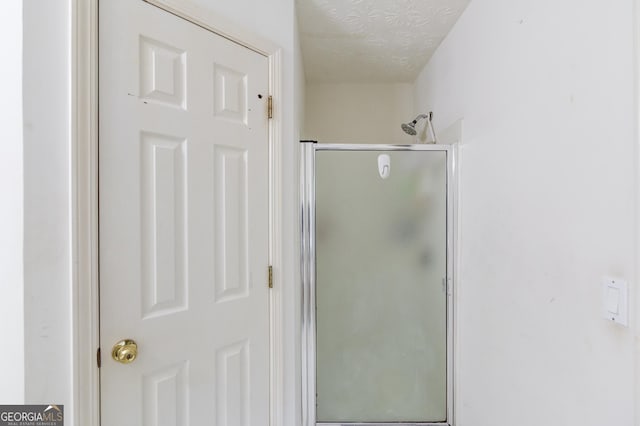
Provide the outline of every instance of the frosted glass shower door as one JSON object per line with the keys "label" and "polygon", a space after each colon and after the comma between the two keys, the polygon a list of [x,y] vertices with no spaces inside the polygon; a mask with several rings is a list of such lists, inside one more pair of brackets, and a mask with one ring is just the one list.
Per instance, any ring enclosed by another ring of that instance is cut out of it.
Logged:
{"label": "frosted glass shower door", "polygon": [[[316,422],[321,423],[434,423],[447,421],[447,172],[447,151],[346,151],[318,150],[315,154],[315,243],[316,265],[315,301],[316,347]],[[384,173],[379,169],[380,155],[388,155],[390,168]]]}

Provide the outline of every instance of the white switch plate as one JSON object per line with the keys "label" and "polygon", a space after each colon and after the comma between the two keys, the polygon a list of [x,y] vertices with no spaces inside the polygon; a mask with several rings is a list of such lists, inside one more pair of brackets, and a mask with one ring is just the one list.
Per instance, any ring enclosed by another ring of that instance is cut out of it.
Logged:
{"label": "white switch plate", "polygon": [[626,281],[620,279],[605,277],[602,281],[602,312],[604,318],[608,320],[624,326],[628,326],[628,285]]}

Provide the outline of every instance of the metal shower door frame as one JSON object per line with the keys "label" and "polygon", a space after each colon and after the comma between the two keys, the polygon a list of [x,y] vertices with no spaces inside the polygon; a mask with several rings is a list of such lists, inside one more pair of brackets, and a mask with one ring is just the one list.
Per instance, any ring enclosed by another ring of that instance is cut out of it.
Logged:
{"label": "metal shower door frame", "polygon": [[[423,144],[417,145],[340,144],[319,144],[314,141],[301,141],[300,162],[301,261],[300,266],[302,289],[301,359],[302,409],[302,426],[454,426],[454,308],[453,304],[454,288],[455,255],[454,244],[454,229],[456,213],[456,197],[457,189],[455,148],[450,145]],[[344,423],[317,422],[316,417],[316,320],[315,316],[316,272],[315,229],[315,154],[319,151],[427,151],[445,152],[447,166],[446,187],[446,250],[447,318],[446,322],[447,356],[447,419],[443,422]]]}

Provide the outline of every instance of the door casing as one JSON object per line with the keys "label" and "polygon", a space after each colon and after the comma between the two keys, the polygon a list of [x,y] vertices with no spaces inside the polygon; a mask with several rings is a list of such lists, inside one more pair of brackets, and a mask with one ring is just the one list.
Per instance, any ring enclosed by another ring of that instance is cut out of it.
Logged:
{"label": "door casing", "polygon": [[[71,176],[73,200],[72,211],[72,339],[74,358],[72,364],[73,416],[76,425],[98,426],[100,422],[100,388],[98,362],[99,350],[98,173],[98,0],[71,0],[71,16],[72,121],[71,125],[72,143]],[[271,348],[270,375],[270,425],[283,424],[284,377],[283,362],[284,346],[283,331],[284,301],[281,283],[283,272],[283,192],[282,171],[283,157],[282,118],[279,103],[282,98],[282,51],[280,47],[250,32],[244,30],[188,0],[132,0],[147,2],[268,57],[269,61],[269,94],[273,97],[274,113],[269,125],[269,262],[273,267],[273,288],[270,293],[270,344]]]}

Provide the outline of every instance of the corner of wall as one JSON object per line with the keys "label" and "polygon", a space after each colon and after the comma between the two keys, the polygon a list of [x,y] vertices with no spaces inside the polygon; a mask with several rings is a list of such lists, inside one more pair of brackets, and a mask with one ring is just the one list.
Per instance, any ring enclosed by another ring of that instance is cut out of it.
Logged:
{"label": "corner of wall", "polygon": [[71,245],[71,86],[71,1],[41,2],[37,0],[23,0],[23,36],[24,192],[24,228],[25,402],[30,403],[56,403],[65,405],[68,413],[66,420],[73,425],[72,361],[68,355],[73,350],[71,315],[72,308]]}
{"label": "corner of wall", "polygon": [[3,207],[0,211],[0,272],[0,334],[7,347],[0,354],[0,404],[24,404],[24,327],[23,210],[23,146],[22,87],[22,40],[23,24],[22,0],[8,0],[3,3],[3,10],[0,16],[0,49],[3,53],[3,66],[0,70],[0,83],[2,95],[0,99],[0,113],[3,118],[0,126],[4,139],[0,146],[0,192],[3,198]]}
{"label": "corner of wall", "polygon": [[303,139],[305,132],[305,112],[306,90],[306,82],[304,65],[301,48],[300,39],[300,33],[298,24],[297,15],[294,15],[294,55],[295,59],[294,63],[295,81],[295,102],[296,120],[298,139]]}
{"label": "corner of wall", "polygon": [[640,104],[640,0],[633,0],[633,5],[634,11],[633,15],[634,37],[633,49],[634,61],[634,100],[635,134],[634,133],[636,155],[635,156],[635,171],[636,175],[635,186],[635,234],[636,238],[635,247],[635,281],[631,287],[631,294],[636,296],[630,299],[631,305],[629,311],[632,312],[635,319],[633,323],[634,333],[634,394],[635,406],[634,421],[636,426],[640,426],[640,215]]}

